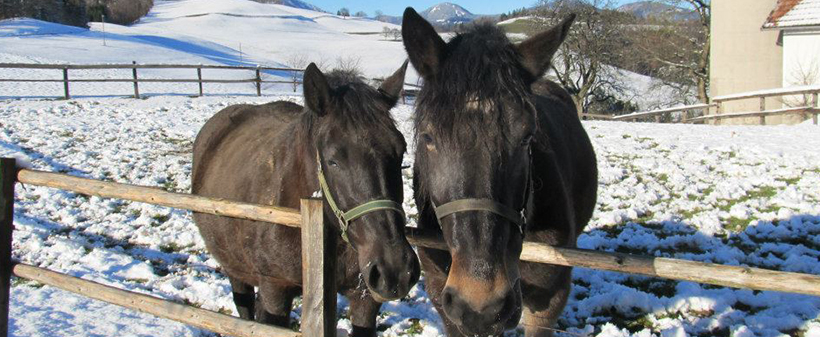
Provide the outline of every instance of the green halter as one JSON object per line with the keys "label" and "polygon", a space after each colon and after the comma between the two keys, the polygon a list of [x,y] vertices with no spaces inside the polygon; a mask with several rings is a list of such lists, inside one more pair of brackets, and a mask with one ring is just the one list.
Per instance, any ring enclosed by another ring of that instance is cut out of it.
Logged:
{"label": "green halter", "polygon": [[399,212],[403,218],[405,215],[402,205],[394,201],[385,199],[372,200],[357,206],[345,212],[339,208],[331,194],[323,171],[320,157],[317,150],[317,156],[318,178],[323,194],[328,204],[339,221],[340,225],[341,236],[344,241],[350,243],[347,234],[347,232],[350,222],[366,214],[381,210],[391,210]]}

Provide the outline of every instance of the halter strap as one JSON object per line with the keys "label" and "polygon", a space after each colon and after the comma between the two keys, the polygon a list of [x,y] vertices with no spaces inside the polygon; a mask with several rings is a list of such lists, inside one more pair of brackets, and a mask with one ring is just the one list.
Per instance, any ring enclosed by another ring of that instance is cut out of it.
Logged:
{"label": "halter strap", "polygon": [[359,205],[346,212],[339,208],[331,194],[327,181],[323,172],[321,160],[317,150],[317,156],[318,178],[321,189],[325,199],[336,217],[339,220],[341,236],[345,242],[350,243],[347,234],[350,222],[369,213],[382,210],[392,210],[400,213],[403,218],[405,215],[402,205],[392,200],[382,199],[372,200]]}
{"label": "halter strap", "polygon": [[490,199],[460,199],[443,204],[438,207],[433,203],[434,210],[439,221],[443,218],[454,213],[470,211],[487,211],[498,215],[516,224],[523,234],[523,229],[525,222],[523,211],[518,212],[507,206]]}
{"label": "halter strap", "polygon": [[484,211],[493,213],[502,217],[516,224],[522,236],[526,233],[526,207],[529,202],[531,192],[533,187],[532,174],[533,167],[532,156],[532,147],[528,148],[529,162],[529,168],[526,188],[524,192],[523,204],[520,211],[516,211],[510,207],[490,199],[479,199],[473,198],[459,199],[437,206],[430,200],[440,225],[443,218],[455,213],[471,211]]}

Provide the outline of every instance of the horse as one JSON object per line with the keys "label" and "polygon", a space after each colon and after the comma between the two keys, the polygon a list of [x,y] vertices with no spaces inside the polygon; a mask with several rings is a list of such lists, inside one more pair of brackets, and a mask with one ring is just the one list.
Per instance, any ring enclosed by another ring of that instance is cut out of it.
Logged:
{"label": "horse", "polygon": [[[337,258],[336,278],[337,290],[348,298],[354,336],[375,336],[377,315],[382,302],[404,297],[418,280],[420,272],[417,256],[404,235],[403,189],[401,166],[406,144],[388,110],[396,104],[402,90],[407,62],[384,81],[378,89],[372,88],[350,71],[333,71],[325,75],[312,62],[305,70],[303,83],[304,107],[291,102],[279,101],[261,105],[234,105],[221,110],[206,122],[196,137],[193,153],[192,192],[197,195],[299,209],[300,200],[321,192],[325,200],[323,208],[325,224],[339,240],[335,250]],[[266,223],[199,213],[194,213],[193,217],[208,250],[220,264],[231,284],[233,299],[240,317],[264,323],[288,327],[293,297],[300,295],[302,279],[300,229]]]}
{"label": "horse", "polygon": [[556,84],[542,79],[554,54],[569,32],[574,17],[569,17],[554,27],[514,45],[498,27],[488,24],[475,24],[446,42],[409,6],[404,13],[402,29],[403,43],[413,66],[423,79],[414,114],[416,151],[413,177],[414,195],[419,211],[418,228],[443,236],[448,251],[425,248],[418,249],[425,277],[426,290],[440,315],[448,336],[497,335],[517,326],[522,316],[526,336],[552,336],[552,328],[566,304],[571,284],[571,268],[519,261],[524,239],[556,246],[575,247],[578,236],[591,218],[597,197],[597,170],[594,149],[577,116],[574,104],[566,91]]}

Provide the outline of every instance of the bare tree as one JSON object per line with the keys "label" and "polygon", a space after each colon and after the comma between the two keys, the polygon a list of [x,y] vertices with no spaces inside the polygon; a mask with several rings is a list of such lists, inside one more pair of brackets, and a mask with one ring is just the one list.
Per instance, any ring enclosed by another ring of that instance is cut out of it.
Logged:
{"label": "bare tree", "polygon": [[337,11],[337,15],[341,16],[344,18],[348,17],[350,16],[350,12],[348,8],[344,7]]}
{"label": "bare tree", "polygon": [[397,41],[401,39],[402,35],[401,30],[397,28],[392,28],[385,26],[382,31],[382,36],[386,39],[390,39],[394,41]]}
{"label": "bare tree", "polygon": [[355,17],[364,18],[368,17],[367,16],[366,12],[362,11],[359,11],[354,14]]}
{"label": "bare tree", "polygon": [[695,20],[672,21],[660,22],[655,29],[645,29],[637,32],[634,36],[635,45],[641,54],[651,61],[657,63],[657,72],[652,75],[661,79],[673,86],[693,86],[697,88],[697,96],[699,101],[705,103],[709,101],[710,28],[711,20],[711,0],[655,0],[680,8],[692,10],[697,15]]}
{"label": "bare tree", "polygon": [[623,87],[615,68],[611,66],[616,58],[616,52],[623,43],[620,18],[623,16],[613,10],[606,0],[542,0],[536,14],[542,18],[543,30],[554,25],[560,20],[573,13],[577,15],[576,20],[562,45],[553,60],[553,71],[550,75],[554,76],[557,81],[568,90],[575,104],[579,114],[589,112],[597,103],[615,100],[613,94],[620,92]]}

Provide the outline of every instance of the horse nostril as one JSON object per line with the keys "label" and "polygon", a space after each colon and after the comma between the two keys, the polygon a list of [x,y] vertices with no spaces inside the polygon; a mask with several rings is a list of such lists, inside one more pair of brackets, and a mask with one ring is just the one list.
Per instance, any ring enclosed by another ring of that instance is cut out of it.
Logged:
{"label": "horse nostril", "polygon": [[444,290],[442,297],[442,306],[446,308],[451,306],[453,302],[453,295],[449,288],[448,288]]}
{"label": "horse nostril", "polygon": [[370,269],[368,277],[368,283],[372,288],[379,289],[381,278],[381,273],[379,269],[378,265],[373,265]]}

